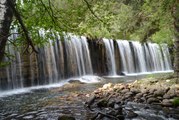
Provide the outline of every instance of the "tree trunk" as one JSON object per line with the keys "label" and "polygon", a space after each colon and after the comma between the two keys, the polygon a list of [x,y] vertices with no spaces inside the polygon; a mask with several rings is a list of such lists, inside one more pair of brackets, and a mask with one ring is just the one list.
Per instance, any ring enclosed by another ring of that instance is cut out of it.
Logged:
{"label": "tree trunk", "polygon": [[[8,38],[10,27],[10,23],[11,25],[13,15],[12,11],[8,3],[8,0],[0,0],[0,61],[1,63],[4,56],[6,43]],[[15,0],[11,0],[13,1]]]}
{"label": "tree trunk", "polygon": [[[174,40],[175,38],[174,45],[175,50],[174,63],[174,71],[178,78],[179,76],[178,77],[179,73],[179,0],[176,0],[175,6],[173,7],[173,11],[174,25],[174,33],[175,37]],[[177,84],[179,81],[179,80],[177,80]]]}

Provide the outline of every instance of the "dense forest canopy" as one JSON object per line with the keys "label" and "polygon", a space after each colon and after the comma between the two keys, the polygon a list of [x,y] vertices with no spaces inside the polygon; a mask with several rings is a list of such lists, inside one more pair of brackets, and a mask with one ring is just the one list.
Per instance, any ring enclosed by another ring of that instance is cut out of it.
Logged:
{"label": "dense forest canopy", "polygon": [[[37,39],[38,37],[38,29],[43,28],[46,30],[62,32],[67,32],[94,37],[100,38],[104,37],[118,39],[139,40],[144,41],[149,40],[160,43],[161,42],[172,43],[172,28],[173,22],[171,12],[164,8],[163,0],[131,0],[133,1],[125,0],[121,1],[113,0],[78,0],[80,1],[72,0],[54,0],[56,1],[48,0],[17,0],[17,9],[22,17],[24,23],[28,30],[31,35],[32,39],[35,44],[40,44],[46,41]],[[18,21],[14,19],[13,25],[19,25]],[[19,42],[23,42],[21,39]]]}
{"label": "dense forest canopy", "polygon": [[[79,35],[84,35],[93,38],[109,38],[118,39],[137,40],[143,42],[150,41],[160,43],[165,43],[173,45],[174,38],[178,38],[178,21],[179,17],[178,13],[178,8],[179,0],[109,0],[67,0],[15,0],[17,1],[4,0],[4,5],[5,5],[12,10],[10,10],[13,14],[13,18],[10,18],[12,22],[11,25],[11,30],[18,27],[18,31],[14,31],[22,34],[15,40],[8,39],[9,43],[13,44],[18,47],[23,45],[26,50],[30,47],[34,48],[34,44],[40,46],[47,42],[48,38],[55,37],[51,34],[55,32],[53,31],[57,31],[61,34],[64,32],[73,33]],[[46,39],[39,37],[39,30],[42,29],[49,31],[47,35],[46,34]],[[4,53],[2,48],[1,53]],[[3,46],[6,44],[0,44]]]}

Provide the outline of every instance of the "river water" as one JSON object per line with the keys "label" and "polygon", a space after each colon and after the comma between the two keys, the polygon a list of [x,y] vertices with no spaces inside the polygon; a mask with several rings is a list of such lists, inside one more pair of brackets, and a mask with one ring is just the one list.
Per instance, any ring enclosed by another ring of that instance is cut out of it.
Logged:
{"label": "river water", "polygon": [[[65,114],[73,116],[78,120],[89,120],[91,116],[91,113],[90,113],[85,109],[84,104],[85,102],[88,98],[89,93],[90,93],[97,88],[108,82],[109,82],[109,78],[104,78],[106,79],[101,79],[100,78],[101,82],[84,84],[74,83],[67,84],[61,87],[33,89],[27,92],[0,97],[0,120],[57,120],[59,116],[60,115]],[[169,115],[163,110],[159,107],[148,107],[146,110],[146,106],[133,103],[128,103],[130,104],[126,105],[126,109],[131,109],[135,112],[139,114],[139,117],[131,120],[176,120],[171,116],[173,115]],[[118,77],[111,79],[110,77],[110,82],[119,83],[117,82],[131,81],[137,79],[143,78],[145,76],[132,76],[130,77]],[[178,110],[179,112],[179,109],[175,109],[175,111]]]}

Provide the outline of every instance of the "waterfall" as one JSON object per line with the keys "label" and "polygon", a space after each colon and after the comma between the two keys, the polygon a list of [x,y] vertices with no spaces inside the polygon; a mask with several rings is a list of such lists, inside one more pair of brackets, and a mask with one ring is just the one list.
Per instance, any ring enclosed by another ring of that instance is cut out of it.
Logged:
{"label": "waterfall", "polygon": [[133,50],[133,52],[134,56],[133,54],[136,63],[134,64],[137,65],[135,73],[138,73],[147,72],[147,71],[144,55],[145,55],[143,51],[143,47],[140,43],[135,41],[136,42],[131,42]]}
{"label": "waterfall", "polygon": [[151,71],[161,71],[166,70],[164,68],[164,64],[162,56],[162,53],[159,45],[155,43],[148,43],[148,48],[151,55],[150,58],[153,58],[151,59],[153,64],[152,67],[155,68]]}
{"label": "waterfall", "polygon": [[121,62],[122,66],[122,72],[127,73],[135,73],[135,70],[134,61],[130,45],[128,41],[126,40],[117,40],[117,43],[121,58],[122,60],[122,64]]}
{"label": "waterfall", "polygon": [[141,73],[154,72],[163,71],[172,70],[170,56],[167,45],[166,44],[162,44],[161,46],[155,43],[146,43],[142,45],[142,44],[136,41],[129,41],[131,42],[124,40],[117,40],[118,47],[119,49],[122,67],[122,70],[123,72],[128,74],[133,73]]}
{"label": "waterfall", "polygon": [[[85,37],[79,37],[70,35],[65,37],[65,48],[66,48],[65,50],[67,54],[67,69],[71,71],[70,75],[71,74],[73,74],[73,76],[80,76],[88,74],[93,74],[92,66],[91,61],[88,45],[87,40]],[[68,40],[69,39],[71,40]]]}
{"label": "waterfall", "polygon": [[109,40],[104,38],[103,40],[106,50],[106,52],[107,56],[106,54],[107,58],[107,64],[109,71],[109,75],[116,75],[116,65],[115,60],[114,45],[113,40]]}
{"label": "waterfall", "polygon": [[[168,47],[166,44],[146,43],[142,44],[136,41],[118,40],[113,40],[104,38],[100,41],[95,41],[89,40],[83,36],[77,36],[70,34],[66,34],[63,36],[57,36],[56,39],[48,39],[48,43],[42,47],[37,47],[39,54],[23,54],[20,52],[16,51],[12,45],[8,45],[5,51],[11,55],[11,57],[5,57],[3,62],[10,62],[10,64],[5,67],[0,68],[0,91],[12,89],[16,89],[20,88],[33,86],[46,85],[59,82],[62,80],[67,79],[73,77],[78,77],[86,75],[93,75],[93,67],[96,74],[114,76],[116,76],[121,73],[123,73],[127,75],[131,74],[135,74],[159,72],[171,71],[172,67]],[[40,36],[44,37],[45,33],[42,31],[40,31]],[[16,39],[18,35],[12,35],[12,40]],[[87,43],[94,42],[91,44]],[[93,61],[90,60],[93,59]]]}
{"label": "waterfall", "polygon": [[83,51],[84,59],[83,59],[85,63],[86,74],[91,74],[92,76],[93,72],[91,60],[90,54],[88,46],[88,43],[86,37],[82,36],[81,39],[80,43],[81,41],[82,43],[83,47],[82,45],[83,49],[82,48]]}
{"label": "waterfall", "polygon": [[165,68],[165,70],[171,70],[172,68],[171,62],[170,55],[167,44],[161,44],[161,47],[164,60],[163,58],[163,60]]}
{"label": "waterfall", "polygon": [[[7,79],[6,77],[6,80],[2,80],[0,83],[2,82],[2,85],[0,85],[0,90],[1,88],[4,89],[12,89],[21,88],[23,87],[23,83],[22,68],[22,64],[21,57],[19,52],[15,51],[14,50],[12,46],[8,45],[6,49],[7,50],[9,54],[14,55],[10,57],[13,57],[11,58],[5,57],[5,60],[8,61],[11,59],[13,59],[13,60],[10,65],[8,65],[5,69],[6,73],[5,71],[3,75],[2,76],[2,73],[0,77],[5,75],[6,75]],[[3,79],[2,77],[1,79]]]}

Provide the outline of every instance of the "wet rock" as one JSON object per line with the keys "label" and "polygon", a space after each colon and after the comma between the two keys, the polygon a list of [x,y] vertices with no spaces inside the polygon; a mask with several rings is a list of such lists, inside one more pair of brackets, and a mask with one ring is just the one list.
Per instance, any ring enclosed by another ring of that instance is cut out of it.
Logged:
{"label": "wet rock", "polygon": [[124,95],[123,100],[126,100],[128,99],[133,95],[129,94],[125,94],[125,97]]}
{"label": "wet rock", "polygon": [[107,114],[109,115],[116,116],[118,114],[119,114],[117,110],[111,109],[113,110],[108,110]]}
{"label": "wet rock", "polygon": [[122,98],[117,99],[115,102],[117,103],[115,104],[124,105],[124,101],[122,101]]}
{"label": "wet rock", "polygon": [[125,75],[123,76],[127,75],[123,72],[120,72],[119,75]]}
{"label": "wet rock", "polygon": [[93,95],[85,104],[88,108],[89,107],[95,102],[96,96]]}
{"label": "wet rock", "polygon": [[148,98],[147,101],[148,104],[150,104],[154,102],[158,102],[160,101],[156,98],[155,98],[151,97],[153,98]]}
{"label": "wet rock", "polygon": [[134,118],[138,116],[138,114],[130,110],[130,111],[127,112],[126,118]]}
{"label": "wet rock", "polygon": [[103,117],[102,120],[111,120],[111,118],[105,117]]}
{"label": "wet rock", "polygon": [[84,84],[86,83],[79,81],[81,80],[70,80],[67,82],[74,84]]}
{"label": "wet rock", "polygon": [[113,108],[115,103],[115,101],[113,99],[111,102],[110,100],[107,104],[107,106]]}
{"label": "wet rock", "polygon": [[145,97],[141,97],[139,100],[139,102],[146,102],[146,98]]}
{"label": "wet rock", "polygon": [[2,118],[3,114],[0,114],[0,120],[13,120],[14,117],[15,119],[18,114],[12,114],[4,118]]}
{"label": "wet rock", "polygon": [[29,115],[22,118],[25,120],[31,120],[35,117],[33,115]]}
{"label": "wet rock", "polygon": [[122,112],[122,106],[118,104],[114,104],[114,109],[117,110],[121,110]]}
{"label": "wet rock", "polygon": [[124,120],[125,119],[124,115],[117,115],[116,117],[120,120]]}
{"label": "wet rock", "polygon": [[103,107],[107,107],[108,101],[107,99],[102,99],[97,102],[97,106],[100,108]]}
{"label": "wet rock", "polygon": [[62,115],[58,117],[58,120],[75,120],[75,118],[71,116],[67,115]]}
{"label": "wet rock", "polygon": [[172,116],[174,119],[179,120],[179,114],[173,114]]}

